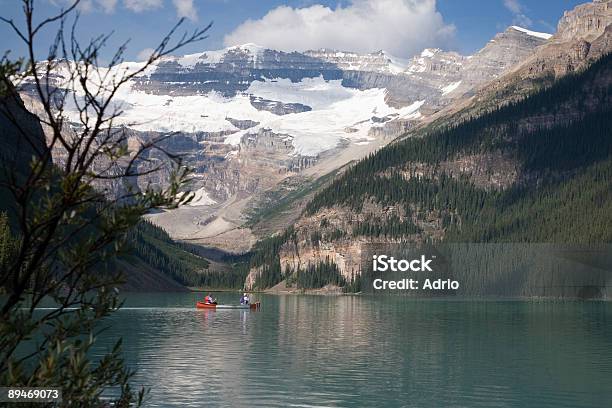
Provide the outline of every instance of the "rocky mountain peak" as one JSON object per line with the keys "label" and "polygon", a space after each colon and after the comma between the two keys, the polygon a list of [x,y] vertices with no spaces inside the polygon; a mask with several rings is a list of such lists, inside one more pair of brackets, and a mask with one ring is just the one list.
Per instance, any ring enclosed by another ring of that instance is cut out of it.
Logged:
{"label": "rocky mountain peak", "polygon": [[606,27],[612,24],[612,1],[608,0],[595,0],[594,2],[583,4],[570,11],[566,11],[560,20],[555,38],[562,41],[581,39],[591,41],[600,36],[605,32]]}
{"label": "rocky mountain peak", "polygon": [[463,81],[457,92],[472,94],[480,85],[486,83],[499,77],[511,68],[525,59],[534,52],[537,47],[547,42],[551,35],[532,31],[516,26],[510,26],[505,31],[496,35],[493,39],[489,41],[485,47],[469,58],[465,65]]}
{"label": "rocky mountain peak", "polygon": [[510,26],[504,31],[497,34],[488,42],[486,46],[477,53],[478,54],[486,53],[492,50],[498,51],[503,48],[513,51],[523,48],[537,46],[542,44],[552,37],[552,34],[537,32],[518,26]]}

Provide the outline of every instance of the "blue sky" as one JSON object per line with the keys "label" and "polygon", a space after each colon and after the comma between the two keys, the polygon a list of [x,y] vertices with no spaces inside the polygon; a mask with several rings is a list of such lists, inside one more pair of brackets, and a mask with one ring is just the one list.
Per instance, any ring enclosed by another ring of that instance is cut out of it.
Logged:
{"label": "blue sky", "polygon": [[[180,16],[188,17],[184,28],[191,29],[214,22],[209,39],[185,48],[181,54],[219,48],[236,43],[251,42],[280,49],[336,48],[363,52],[384,49],[397,56],[408,57],[425,47],[440,47],[470,54],[482,47],[496,33],[513,24],[519,25],[536,31],[553,32],[564,10],[569,10],[585,0],[358,0],[328,1],[297,0],[291,1],[260,0],[83,0],[80,21],[79,35],[85,39],[114,30],[113,38],[108,49],[130,38],[127,59],[135,60],[142,51],[155,45]],[[6,24],[0,25],[0,53],[10,49],[13,57],[24,54],[24,49]],[[12,18],[20,25],[20,0],[0,0],[0,15],[5,18]],[[57,11],[70,0],[36,0],[36,11],[40,18]],[[41,56],[49,46],[52,36],[50,31],[41,32],[39,52]]]}

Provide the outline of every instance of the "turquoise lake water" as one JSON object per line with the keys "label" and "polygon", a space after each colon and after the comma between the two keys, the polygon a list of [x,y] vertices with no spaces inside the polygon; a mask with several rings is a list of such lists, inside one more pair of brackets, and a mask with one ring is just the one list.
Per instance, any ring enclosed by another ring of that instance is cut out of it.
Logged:
{"label": "turquoise lake water", "polygon": [[[150,389],[145,405],[155,407],[396,407],[612,407],[612,303],[598,302],[420,300],[397,297],[341,296],[257,296],[264,307],[259,311],[230,310],[208,311],[194,309],[196,294],[128,294],[125,307],[108,320],[110,329],[100,337],[96,349],[97,354],[109,348],[119,336],[123,336],[125,357],[129,366],[138,372],[133,382]],[[237,302],[239,294],[219,293],[220,303]]]}

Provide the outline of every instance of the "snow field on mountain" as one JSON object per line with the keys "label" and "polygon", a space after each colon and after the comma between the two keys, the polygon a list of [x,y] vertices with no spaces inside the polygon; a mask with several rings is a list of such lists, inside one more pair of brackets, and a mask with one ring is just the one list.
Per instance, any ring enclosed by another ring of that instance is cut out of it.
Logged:
{"label": "snow field on mountain", "polygon": [[547,40],[551,38],[553,34],[538,32],[533,31],[517,26],[511,26],[511,28],[529,35],[535,37]]}
{"label": "snow field on mountain", "polygon": [[445,95],[450,93],[459,87],[462,82],[463,81],[459,81],[442,88],[442,95]]}
{"label": "snow field on mountain", "polygon": [[289,114],[281,116],[274,116],[271,120],[263,121],[256,127],[229,136],[225,142],[237,145],[245,134],[255,133],[260,129],[269,129],[276,134],[286,134],[291,136],[295,155],[313,156],[336,147],[342,139],[357,140],[362,141],[371,139],[368,135],[370,128],[374,126],[372,117],[383,117],[394,114],[394,118],[407,118],[417,112],[425,101],[420,101],[400,109],[389,107],[385,101],[386,90],[381,89],[360,90],[342,87],[341,80],[326,81],[321,77],[293,83],[289,80],[255,81],[246,92],[269,99],[281,101],[285,103],[300,103],[312,107],[312,111]]}
{"label": "snow field on mountain", "polygon": [[[188,96],[154,95],[124,87],[117,96],[117,104],[124,112],[117,120],[115,124],[123,124],[140,131],[173,132],[208,132],[231,131],[237,132],[225,138],[227,144],[237,145],[245,135],[256,134],[261,128],[289,136],[294,147],[294,155],[314,156],[324,151],[335,148],[342,139],[364,142],[371,139],[368,134],[370,128],[377,125],[371,120],[373,116],[381,118],[392,114],[394,118],[414,118],[424,100],[400,109],[389,107],[385,102],[385,89],[360,90],[342,87],[340,80],[325,81],[321,76],[294,83],[287,79],[277,79],[253,82],[246,92],[231,98],[226,98],[216,93]],[[286,103],[300,103],[311,107],[312,111],[280,115],[258,110],[251,105],[249,95]],[[256,121],[260,124],[250,129],[239,131],[227,118]]]}
{"label": "snow field on mountain", "polygon": [[208,193],[203,187],[193,192],[193,198],[188,205],[193,206],[209,206],[217,203],[211,198]]}

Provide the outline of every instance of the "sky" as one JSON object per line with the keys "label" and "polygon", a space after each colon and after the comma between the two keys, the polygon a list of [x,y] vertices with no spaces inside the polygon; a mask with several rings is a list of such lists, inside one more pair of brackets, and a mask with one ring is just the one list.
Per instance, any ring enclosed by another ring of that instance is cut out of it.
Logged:
{"label": "sky", "polygon": [[[184,29],[193,30],[213,22],[207,39],[184,48],[176,54],[186,54],[244,43],[255,43],[262,46],[287,51],[326,48],[360,52],[372,52],[383,50],[397,57],[409,58],[425,48],[439,48],[457,51],[465,55],[471,54],[481,48],[497,33],[514,24],[536,31],[554,33],[558,21],[565,10],[569,10],[587,0],[296,0],[290,1],[268,0],[81,0],[77,33],[83,41],[113,31],[112,37],[101,58],[109,58],[116,47],[129,39],[126,60],[138,60],[147,55],[147,51],[156,46],[164,35],[181,17],[185,18]],[[18,37],[6,23],[0,21],[0,53],[10,50],[12,58],[24,56],[25,49]],[[57,13],[72,0],[35,0],[35,22]],[[0,0],[0,17],[12,19],[18,27],[24,27],[20,0]],[[56,32],[50,29],[41,31],[38,37],[37,58],[44,58]]]}

